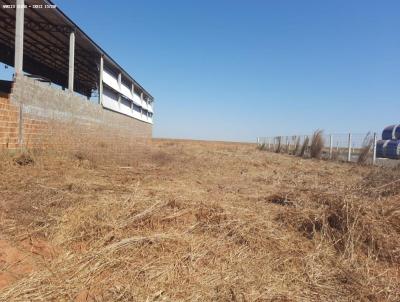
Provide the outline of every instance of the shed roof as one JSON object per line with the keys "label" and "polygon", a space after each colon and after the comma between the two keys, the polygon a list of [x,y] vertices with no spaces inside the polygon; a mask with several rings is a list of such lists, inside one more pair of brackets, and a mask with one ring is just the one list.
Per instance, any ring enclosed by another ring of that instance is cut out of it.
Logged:
{"label": "shed roof", "polygon": [[[23,68],[26,72],[48,78],[53,82],[64,87],[68,87],[69,41],[70,31],[75,31],[75,61],[74,90],[90,97],[92,90],[97,89],[99,81],[99,62],[102,55],[106,64],[121,72],[123,78],[133,83],[152,99],[154,98],[138,83],[110,56],[97,44],[77,25],[65,14],[58,8],[46,8],[46,5],[55,5],[51,0],[25,0],[26,7],[24,14],[24,64]],[[0,61],[12,66],[14,65],[15,23],[15,8],[3,8],[3,5],[15,5],[16,0],[0,0]],[[34,8],[34,5],[42,5],[42,8]]]}

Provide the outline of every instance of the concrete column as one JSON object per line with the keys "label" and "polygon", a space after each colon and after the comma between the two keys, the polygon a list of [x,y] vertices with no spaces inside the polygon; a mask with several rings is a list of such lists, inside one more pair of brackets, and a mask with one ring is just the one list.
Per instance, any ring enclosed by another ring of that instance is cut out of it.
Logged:
{"label": "concrete column", "polygon": [[[140,95],[141,102],[141,106],[143,106],[143,92],[141,92]],[[141,118],[143,118],[143,110],[141,107]]]}
{"label": "concrete column", "polygon": [[349,133],[348,138],[348,152],[347,161],[350,162],[351,160],[352,150],[351,146],[352,148],[352,137],[351,133]]}
{"label": "concrete column", "polygon": [[[134,97],[134,85],[135,84],[131,83],[131,88],[132,100]],[[134,110],[133,107],[133,101],[131,101],[131,107],[132,115]]]}
{"label": "concrete column", "polygon": [[[119,92],[123,91],[122,90],[122,76],[120,72],[118,75],[118,82]],[[121,94],[119,94],[118,97],[118,105],[120,109],[121,99]]]}
{"label": "concrete column", "polygon": [[376,151],[377,139],[377,135],[378,134],[374,133],[373,140],[373,155],[372,164],[375,165],[376,163]]}
{"label": "concrete column", "polygon": [[99,82],[99,104],[103,105],[103,72],[104,62],[102,54],[100,58]]}
{"label": "concrete column", "polygon": [[122,76],[120,72],[118,75],[118,82],[119,90],[121,91],[122,80]]}
{"label": "concrete column", "polygon": [[70,33],[69,50],[69,65],[68,84],[68,88],[70,92],[73,92],[74,86],[74,71],[75,51],[75,33],[73,32]]}
{"label": "concrete column", "polygon": [[24,0],[17,0],[16,3],[16,17],[15,40],[15,54],[14,63],[15,73],[18,74],[22,74],[23,70],[23,55],[24,33]]}

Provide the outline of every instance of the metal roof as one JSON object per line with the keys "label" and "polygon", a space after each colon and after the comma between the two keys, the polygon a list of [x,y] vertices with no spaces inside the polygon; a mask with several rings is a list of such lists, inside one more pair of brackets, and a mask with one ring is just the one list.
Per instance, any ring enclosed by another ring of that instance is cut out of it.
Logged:
{"label": "metal roof", "polygon": [[[93,89],[97,89],[99,82],[99,62],[102,55],[106,64],[122,74],[122,78],[132,82],[153,100],[152,96],[138,83],[114,60],[77,25],[65,14],[58,8],[45,8],[45,5],[55,5],[52,0],[25,0],[26,7],[24,14],[24,62],[23,70],[29,73],[39,75],[48,78],[53,82],[64,87],[68,87],[69,33],[75,30],[75,71],[74,90],[89,97]],[[12,66],[14,65],[15,19],[16,10],[12,8],[3,8],[3,5],[15,5],[16,0],[0,0],[0,61]],[[34,5],[42,5],[44,8],[33,8]]]}

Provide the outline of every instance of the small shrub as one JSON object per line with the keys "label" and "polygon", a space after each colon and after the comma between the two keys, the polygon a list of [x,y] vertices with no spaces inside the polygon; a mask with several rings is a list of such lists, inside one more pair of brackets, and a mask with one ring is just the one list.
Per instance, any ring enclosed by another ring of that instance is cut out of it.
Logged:
{"label": "small shrub", "polygon": [[301,146],[300,137],[297,137],[295,144],[295,147],[293,151],[293,155],[298,155],[298,154],[300,151]]}
{"label": "small shrub", "polygon": [[298,156],[303,157],[304,157],[304,156],[309,144],[309,137],[307,136],[304,141],[299,154],[298,155]]}
{"label": "small shrub", "polygon": [[277,144],[275,149],[275,153],[280,153],[282,149],[282,138],[283,137],[279,136],[277,137],[276,138]]}
{"label": "small shrub", "polygon": [[174,157],[170,154],[166,152],[162,151],[158,151],[151,154],[151,158],[152,162],[160,166],[163,166],[169,164],[173,161]]}
{"label": "small shrub", "polygon": [[335,149],[337,150],[333,150],[332,153],[331,159],[336,161],[337,160],[339,159],[340,151],[339,149]]}
{"label": "small shrub", "polygon": [[262,150],[267,150],[267,146],[266,143],[263,143],[257,146],[258,151],[259,150],[264,151]]}
{"label": "small shrub", "polygon": [[80,161],[87,159],[87,154],[83,153],[85,152],[80,151],[76,151],[73,155],[74,157]]}
{"label": "small shrub", "polygon": [[14,157],[14,162],[19,165],[22,166],[32,165],[34,164],[34,160],[29,154],[25,153],[22,153],[15,158]]}
{"label": "small shrub", "polygon": [[370,132],[368,132],[365,137],[363,141],[362,148],[361,146],[360,153],[358,159],[358,163],[361,164],[365,164],[368,158],[368,155],[373,145],[374,140],[373,137]]}
{"label": "small shrub", "polygon": [[316,130],[313,134],[311,141],[310,152],[311,159],[312,158],[320,158],[324,147],[323,131],[321,130]]}

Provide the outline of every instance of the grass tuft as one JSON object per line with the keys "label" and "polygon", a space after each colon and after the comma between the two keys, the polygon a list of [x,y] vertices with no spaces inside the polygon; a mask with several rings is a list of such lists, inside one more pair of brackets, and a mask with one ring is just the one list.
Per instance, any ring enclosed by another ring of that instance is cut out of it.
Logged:
{"label": "grass tuft", "polygon": [[319,159],[320,158],[324,147],[323,130],[319,130],[318,128],[313,134],[311,139],[310,152],[310,157]]}
{"label": "grass tuft", "polygon": [[283,137],[279,136],[275,138],[276,142],[275,153],[281,153],[282,149],[282,138]]}
{"label": "grass tuft", "polygon": [[298,155],[298,156],[303,157],[304,157],[306,153],[308,148],[309,148],[309,137],[307,136],[304,140],[302,146]]}
{"label": "grass tuft", "polygon": [[301,148],[301,144],[300,137],[297,137],[295,140],[295,147],[293,151],[293,155],[295,155],[295,156],[299,154]]}
{"label": "grass tuft", "polygon": [[33,165],[35,162],[33,158],[30,154],[24,152],[18,155],[14,158],[14,162],[19,165],[22,166]]}
{"label": "grass tuft", "polygon": [[373,145],[374,140],[373,135],[369,132],[368,132],[365,137],[362,144],[359,155],[358,160],[357,160],[359,164],[364,164],[367,162],[370,151]]}
{"label": "grass tuft", "polygon": [[257,149],[262,151],[267,150],[267,144],[266,143],[262,143],[258,145],[257,148]]}

